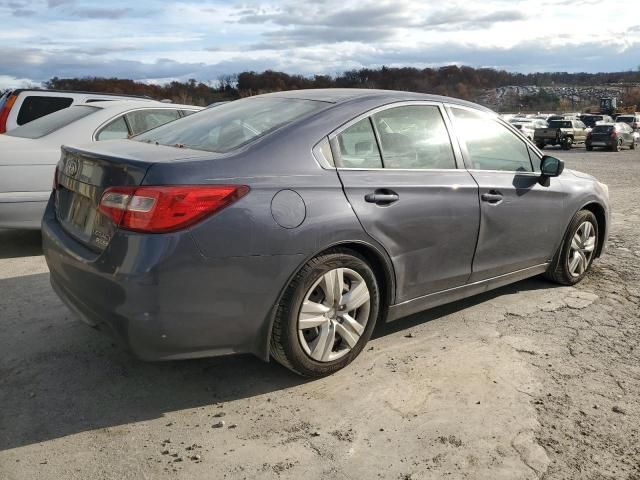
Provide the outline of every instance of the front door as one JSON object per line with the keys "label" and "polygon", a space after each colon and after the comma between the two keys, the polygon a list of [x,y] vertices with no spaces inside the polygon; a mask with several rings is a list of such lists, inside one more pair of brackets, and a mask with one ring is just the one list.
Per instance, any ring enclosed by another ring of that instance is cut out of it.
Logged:
{"label": "front door", "polygon": [[345,194],[366,232],[384,246],[393,261],[397,284],[396,301],[401,302],[427,294],[464,284],[469,279],[479,223],[479,214],[477,185],[467,170],[458,166],[441,107],[436,104],[414,104],[384,109],[352,123],[336,135],[332,135],[332,148]]}
{"label": "front door", "polygon": [[450,106],[450,110],[460,139],[466,165],[479,187],[481,219],[477,245],[470,283],[546,263],[552,258],[560,241],[558,232],[564,232],[566,225],[562,225],[563,203],[566,195],[563,191],[560,178],[550,178],[542,182],[539,174],[540,156],[521,138],[491,115],[475,110]]}

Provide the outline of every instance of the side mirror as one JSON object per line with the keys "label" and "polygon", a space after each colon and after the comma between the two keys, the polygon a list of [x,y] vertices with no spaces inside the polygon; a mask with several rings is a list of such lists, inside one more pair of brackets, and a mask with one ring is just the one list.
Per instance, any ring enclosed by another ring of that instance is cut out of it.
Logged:
{"label": "side mirror", "polygon": [[546,177],[557,177],[563,172],[564,168],[564,161],[561,160],[554,157],[545,155],[541,161],[541,176]]}

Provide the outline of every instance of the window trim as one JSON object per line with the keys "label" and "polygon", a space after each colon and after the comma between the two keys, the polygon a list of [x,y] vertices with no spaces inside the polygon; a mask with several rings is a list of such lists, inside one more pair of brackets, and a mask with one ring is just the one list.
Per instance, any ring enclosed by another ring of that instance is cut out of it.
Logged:
{"label": "window trim", "polygon": [[[442,172],[465,171],[466,169],[455,131],[445,108],[445,104],[441,102],[416,100],[414,101],[402,101],[394,102],[379,106],[360,114],[333,130],[328,136],[335,165],[334,169],[349,171],[382,171],[397,172],[401,171],[424,172]],[[433,106],[437,107],[444,123],[450,142],[454,159],[455,168],[445,169],[385,168],[383,157],[377,130],[371,117],[375,114],[393,108],[403,107],[404,106]],[[371,167],[367,168],[357,167],[345,167],[337,166],[341,160],[339,144],[337,138],[342,132],[365,118],[368,118],[376,139],[376,144],[382,160],[382,167]]]}
{"label": "window trim", "polygon": [[[165,107],[140,107],[124,111],[119,112],[103,122],[94,130],[92,137],[92,141],[98,141],[97,137],[101,130],[119,117],[121,116],[124,118],[130,137],[132,134],[132,130],[130,125],[126,117],[127,114],[133,112],[143,110],[177,110],[179,113],[179,109],[167,106]],[[201,110],[195,110],[196,113]],[[178,119],[183,118],[179,116]]]}
{"label": "window trim", "polygon": [[[534,152],[540,161],[544,155],[540,153],[539,149],[520,131],[501,118],[496,113],[453,103],[445,103],[445,109],[452,122],[455,133],[459,143],[466,170],[470,172],[480,172],[507,173],[513,175],[526,175],[539,176],[534,166],[530,152]],[[493,121],[505,127],[524,143],[532,170],[529,172],[524,172],[516,170],[490,170],[473,168],[470,164],[469,155],[464,137],[460,132],[460,130],[455,122],[455,116],[452,110],[454,108],[465,110],[480,114],[486,117],[488,121]]]}

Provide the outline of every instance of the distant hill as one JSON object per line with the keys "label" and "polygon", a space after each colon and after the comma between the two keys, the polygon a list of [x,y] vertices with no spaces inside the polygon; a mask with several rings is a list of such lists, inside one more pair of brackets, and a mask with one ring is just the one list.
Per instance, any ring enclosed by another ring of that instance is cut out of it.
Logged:
{"label": "distant hill", "polygon": [[420,69],[409,67],[350,70],[335,76],[318,75],[309,77],[268,70],[263,72],[245,72],[224,76],[206,83],[192,79],[185,82],[174,81],[163,85],[150,84],[131,80],[114,78],[83,78],[63,79],[55,77],[44,84],[46,88],[146,95],[158,99],[170,99],[176,102],[206,105],[218,101],[276,91],[310,88],[376,88],[412,91],[437,94],[477,101],[497,109],[523,109],[533,110],[578,107],[594,101],[599,96],[616,96],[629,105],[636,97],[640,104],[640,72],[584,73],[567,73],[563,72],[522,74],[490,69],[451,65],[439,68]]}

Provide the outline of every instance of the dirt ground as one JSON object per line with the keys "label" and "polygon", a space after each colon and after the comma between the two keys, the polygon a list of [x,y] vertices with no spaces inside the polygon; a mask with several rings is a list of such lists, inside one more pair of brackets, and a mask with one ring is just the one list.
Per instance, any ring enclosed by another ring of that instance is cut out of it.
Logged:
{"label": "dirt ground", "polygon": [[559,153],[570,167],[590,173],[609,185],[614,213],[609,248],[585,281],[574,288],[558,287],[539,279],[528,280],[460,302],[425,312],[379,328],[363,354],[347,369],[326,379],[306,382],[274,363],[266,364],[249,356],[162,363],[143,363],[114,347],[110,340],[76,320],[51,291],[37,232],[0,232],[0,479],[302,479],[603,479],[640,480],[640,152],[605,153],[580,150]]}

